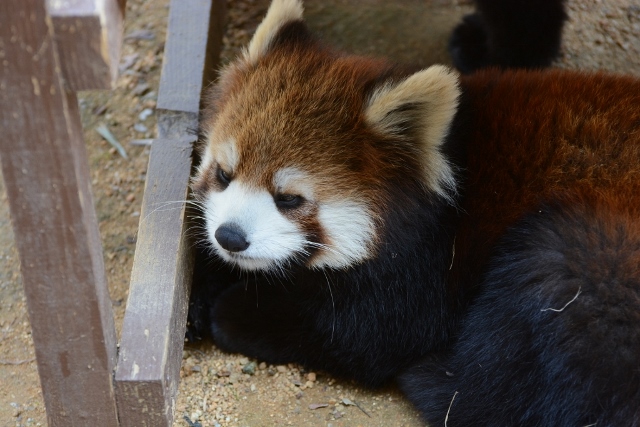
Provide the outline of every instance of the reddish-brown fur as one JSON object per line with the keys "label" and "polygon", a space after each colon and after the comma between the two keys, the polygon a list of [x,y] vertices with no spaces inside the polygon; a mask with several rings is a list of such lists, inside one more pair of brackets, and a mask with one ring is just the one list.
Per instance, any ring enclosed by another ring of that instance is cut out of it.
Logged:
{"label": "reddish-brown fur", "polygon": [[[471,129],[465,169],[469,174],[461,186],[467,198],[461,207],[465,213],[457,234],[451,279],[453,286],[475,282],[497,238],[522,215],[547,200],[558,198],[568,205],[577,200],[594,208],[602,204],[637,218],[640,201],[640,99],[637,79],[603,74],[579,74],[553,70],[531,72],[487,70],[461,79],[468,110],[475,112],[466,125]],[[402,150],[387,137],[378,136],[366,125],[362,114],[367,93],[384,79],[407,75],[383,60],[341,55],[321,46],[313,39],[302,43],[276,46],[254,66],[244,63],[231,65],[211,96],[204,128],[235,137],[238,147],[251,146],[234,175],[251,178],[257,187],[272,189],[272,174],[279,169],[293,164],[323,181],[315,183],[319,198],[323,200],[351,196],[382,212],[389,201],[389,182],[414,175],[417,170],[415,155],[407,146]],[[194,185],[196,191],[204,192],[214,180],[214,171],[208,171]],[[318,229],[310,216],[297,219],[309,229]]]}
{"label": "reddish-brown fur", "polygon": [[469,305],[455,342],[444,354],[427,357],[400,378],[401,387],[431,424],[468,425],[568,426],[573,425],[619,426],[640,424],[640,378],[637,370],[640,332],[640,80],[631,77],[555,70],[529,72],[488,70],[460,79],[464,97],[450,143],[461,143],[466,151],[460,201],[460,221],[456,229],[453,264],[449,277],[449,289]]}
{"label": "reddish-brown fur", "polygon": [[579,74],[556,70],[535,72],[513,71],[484,71],[461,80],[473,115],[468,125],[471,130],[467,150],[469,176],[463,186],[467,197],[462,206],[465,213],[457,233],[455,266],[465,283],[476,281],[479,272],[497,238],[518,219],[545,201],[553,200],[567,206],[581,204],[595,211],[604,209],[614,215],[632,219],[629,230],[640,233],[640,104],[640,81],[634,78],[601,74]]}
{"label": "reddish-brown fur", "polygon": [[[215,97],[209,117],[213,116],[219,104],[225,106],[216,120],[216,132],[231,135],[237,140],[243,159],[240,169],[234,172],[237,177],[251,177],[257,187],[272,189],[272,174],[280,168],[295,165],[313,176],[331,177],[330,181],[317,183],[320,199],[333,199],[350,195],[370,203],[382,203],[380,187],[385,187],[392,176],[399,177],[417,167],[409,152],[403,161],[398,162],[396,151],[392,157],[384,153],[391,149],[380,143],[381,137],[375,134],[364,122],[364,96],[382,76],[386,77],[395,71],[385,61],[349,56],[339,57],[332,51],[305,47],[295,49],[289,48],[274,50],[257,64],[263,71],[254,74],[253,67],[236,68]],[[251,150],[242,151],[243,146],[251,146]],[[287,91],[281,90],[287,82]]]}
{"label": "reddish-brown fur", "polygon": [[[343,55],[323,47],[315,39],[305,43],[275,46],[255,64],[235,63],[227,69],[209,99],[203,129],[217,137],[211,138],[214,144],[234,139],[240,159],[239,168],[233,171],[234,178],[274,193],[273,176],[276,171],[293,165],[311,176],[316,200],[329,201],[354,200],[369,207],[378,228],[383,226],[379,218],[392,198],[393,183],[411,176],[420,185],[418,152],[413,144],[389,135],[381,135],[366,124],[364,113],[369,95],[380,82],[394,77],[399,80],[409,74],[383,60]],[[294,212],[296,222],[317,241],[327,243],[316,217],[317,206],[307,206],[307,216],[303,210]],[[194,181],[194,192],[203,195],[216,186],[215,169],[209,168]]]}

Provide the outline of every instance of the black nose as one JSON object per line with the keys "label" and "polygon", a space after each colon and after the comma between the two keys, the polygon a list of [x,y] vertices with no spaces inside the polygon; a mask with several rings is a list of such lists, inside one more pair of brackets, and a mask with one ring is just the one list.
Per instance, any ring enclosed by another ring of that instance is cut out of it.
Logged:
{"label": "black nose", "polygon": [[215,231],[215,237],[219,244],[225,249],[231,252],[240,252],[245,250],[251,245],[247,241],[244,233],[238,225],[231,223],[224,223]]}

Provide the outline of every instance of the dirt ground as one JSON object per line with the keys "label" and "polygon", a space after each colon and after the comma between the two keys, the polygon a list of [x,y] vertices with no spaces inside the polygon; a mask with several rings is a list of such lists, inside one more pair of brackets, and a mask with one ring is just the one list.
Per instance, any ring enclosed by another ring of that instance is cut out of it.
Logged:
{"label": "dirt ground", "polygon": [[[149,149],[145,146],[131,145],[130,140],[155,137],[155,106],[164,45],[168,0],[129,0],[120,78],[113,92],[80,93],[79,99],[91,167],[92,181],[117,329],[121,327],[126,301]],[[418,426],[422,424],[414,411],[395,390],[366,391],[318,372],[306,372],[297,366],[272,366],[237,355],[223,354],[209,344],[185,348],[175,427],[242,426]],[[309,0],[305,3],[307,21],[328,41],[354,52],[390,56],[397,60],[425,65],[437,62],[449,63],[446,51],[446,40],[452,28],[462,15],[471,11],[470,0],[400,0],[393,2],[382,0]],[[18,255],[14,245],[4,185],[0,179],[0,426],[45,426],[46,420],[20,275]],[[598,69],[640,75],[640,5],[637,0],[567,0],[570,19],[565,27],[562,54],[556,65],[563,68]],[[229,0],[228,26],[222,60],[233,58],[248,40],[267,8],[269,0]],[[129,159],[125,160],[95,129],[104,123],[127,150]]]}

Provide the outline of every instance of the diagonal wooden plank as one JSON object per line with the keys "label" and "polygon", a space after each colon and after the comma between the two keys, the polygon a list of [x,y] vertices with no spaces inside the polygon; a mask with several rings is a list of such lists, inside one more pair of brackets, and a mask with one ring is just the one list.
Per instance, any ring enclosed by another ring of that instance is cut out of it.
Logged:
{"label": "diagonal wooden plank", "polygon": [[4,131],[0,143],[0,156],[21,268],[42,390],[50,426],[118,426],[112,379],[116,358],[116,339],[110,300],[107,291],[100,240],[90,187],[90,177],[75,94],[66,92],[54,43],[53,27],[42,0],[8,0],[0,2],[0,127]]}
{"label": "diagonal wooden plank", "polygon": [[214,68],[218,60],[219,53],[221,48],[225,14],[225,2],[220,0],[172,0],[169,18],[167,41],[165,48],[165,54],[162,70],[157,107],[159,111],[175,111],[192,113],[198,115],[200,108],[201,90],[214,74]]}
{"label": "diagonal wooden plank", "polygon": [[123,426],[158,426],[171,425],[173,402],[178,380],[188,301],[188,285],[193,264],[185,235],[184,204],[173,203],[186,200],[191,164],[192,140],[187,139],[180,141],[159,138],[153,142],[148,169],[138,234],[138,239],[116,374],[116,385],[121,422]]}
{"label": "diagonal wooden plank", "polygon": [[151,150],[133,270],[125,316],[115,379],[119,418],[122,426],[150,426],[154,427],[171,426],[179,376],[193,263],[191,246],[185,236],[187,224],[184,201],[188,196],[193,144],[195,140],[193,130],[197,128],[202,89],[213,73],[221,42],[224,16],[224,0],[171,0],[168,32],[157,107],[159,139],[154,141]]}

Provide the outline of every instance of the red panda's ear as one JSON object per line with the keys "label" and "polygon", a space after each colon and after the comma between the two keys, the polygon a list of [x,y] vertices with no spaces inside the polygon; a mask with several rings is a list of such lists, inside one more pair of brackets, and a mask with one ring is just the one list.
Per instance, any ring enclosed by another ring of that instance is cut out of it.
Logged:
{"label": "red panda's ear", "polygon": [[423,170],[423,182],[427,188],[448,199],[455,188],[455,179],[450,165],[439,148],[445,140],[457,108],[460,91],[458,84],[458,75],[444,66],[436,65],[420,71],[398,82],[386,83],[374,90],[366,105],[365,116],[367,123],[378,132],[414,141],[419,145],[411,148],[418,150]]}
{"label": "red panda's ear", "polygon": [[267,53],[272,43],[275,36],[282,27],[290,22],[302,20],[303,12],[302,2],[299,0],[273,0],[265,17],[257,29],[248,47],[244,53],[244,57],[247,62],[252,65],[256,64],[260,58]]}

